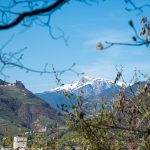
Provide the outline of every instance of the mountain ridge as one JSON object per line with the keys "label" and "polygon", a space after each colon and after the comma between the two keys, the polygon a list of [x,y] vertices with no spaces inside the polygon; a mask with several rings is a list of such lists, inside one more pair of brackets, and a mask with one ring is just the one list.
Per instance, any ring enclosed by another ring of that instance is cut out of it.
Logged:
{"label": "mountain ridge", "polygon": [[[48,91],[47,91],[40,93],[35,94],[47,102],[53,107],[58,110],[57,105],[61,105],[63,103],[69,104],[70,103],[66,97],[65,98],[64,92],[66,92],[73,96],[72,100],[79,96],[83,98],[84,104],[90,104],[95,103],[108,102],[110,105],[112,102],[117,102],[119,98],[119,93],[123,86],[124,89],[128,99],[132,98],[134,96],[133,93],[134,91],[136,95],[140,94],[138,90],[138,86],[135,82],[135,84],[130,84],[122,82],[120,82],[114,83],[114,81],[109,79],[101,78],[91,78],[87,76],[84,76],[78,81],[71,84],[64,84]],[[143,87],[146,82],[142,81],[144,82],[138,83]],[[132,88],[133,90],[133,91],[131,90]]]}
{"label": "mountain ridge", "polygon": [[[83,86],[87,85],[88,84],[92,84],[96,81],[98,81],[105,82],[103,81],[113,84],[115,84],[114,81],[106,78],[91,78],[87,76],[83,76],[80,80],[71,84],[64,84],[61,86],[59,86],[53,89],[50,89],[49,92],[59,91],[64,90],[68,91],[75,90],[82,87]],[[116,85],[121,86],[122,86],[122,83],[124,86],[124,83],[119,81],[120,82],[116,83]]]}

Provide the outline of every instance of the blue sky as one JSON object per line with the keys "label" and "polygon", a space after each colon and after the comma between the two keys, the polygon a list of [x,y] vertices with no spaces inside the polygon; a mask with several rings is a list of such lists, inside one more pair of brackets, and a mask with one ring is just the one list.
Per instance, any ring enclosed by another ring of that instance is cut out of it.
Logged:
{"label": "blue sky", "polygon": [[[9,43],[5,49],[5,51],[18,51],[20,48],[29,47],[24,53],[24,57],[23,61],[26,66],[37,69],[42,69],[45,63],[48,63],[50,68],[53,63],[56,69],[60,70],[68,68],[72,63],[76,62],[75,71],[82,72],[91,77],[100,77],[114,79],[116,74],[115,66],[124,65],[124,77],[128,82],[132,77],[135,67],[139,69],[144,73],[149,73],[150,69],[150,50],[146,47],[137,47],[115,46],[104,51],[96,51],[96,45],[100,42],[108,41],[117,42],[129,42],[133,40],[131,38],[134,34],[128,23],[129,20],[133,20],[136,27],[139,32],[141,28],[140,21],[143,16],[148,16],[150,9],[146,8],[144,9],[145,11],[141,15],[137,15],[138,11],[128,12],[125,9],[127,6],[123,0],[107,0],[104,2],[100,1],[99,4],[93,4],[90,6],[73,0],[68,4],[67,4],[57,11],[52,15],[51,22],[53,32],[54,36],[59,34],[57,27],[59,27],[64,30],[65,33],[69,38],[67,47],[63,39],[53,40],[50,36],[47,28],[34,25],[33,27],[26,30],[20,26],[14,28],[6,31],[0,31],[0,41],[1,45],[13,35],[15,35],[11,43]],[[16,80],[21,80],[30,91],[37,92],[41,92],[56,87],[54,75],[42,75],[31,73],[25,73],[25,71],[18,69],[10,69],[5,71],[5,73],[11,76],[6,80],[13,82]],[[61,76],[62,81],[65,83],[71,83],[81,78],[72,73],[66,73]],[[137,0],[137,5],[148,2],[147,0]]]}

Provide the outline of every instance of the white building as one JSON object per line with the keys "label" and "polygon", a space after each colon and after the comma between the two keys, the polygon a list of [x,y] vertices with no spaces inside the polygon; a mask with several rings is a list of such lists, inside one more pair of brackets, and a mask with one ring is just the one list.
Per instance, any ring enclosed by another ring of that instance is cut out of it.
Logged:
{"label": "white building", "polygon": [[16,136],[15,138],[14,136],[13,146],[14,150],[18,149],[21,150],[26,150],[27,148],[27,138],[25,137]]}

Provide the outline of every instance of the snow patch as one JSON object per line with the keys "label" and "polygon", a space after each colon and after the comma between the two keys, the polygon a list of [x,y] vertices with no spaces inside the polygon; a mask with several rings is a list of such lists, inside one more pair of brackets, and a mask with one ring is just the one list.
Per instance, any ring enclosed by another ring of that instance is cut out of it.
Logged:
{"label": "snow patch", "polygon": [[[91,78],[87,76],[83,76],[80,80],[74,83],[70,84],[65,84],[56,88],[49,90],[49,92],[54,92],[65,91],[70,92],[68,91],[76,90],[83,87],[87,85],[93,85],[91,86],[96,88],[98,87],[106,85],[105,86],[105,87],[110,88],[114,83],[115,85],[114,81],[109,79],[101,78]],[[117,83],[116,84],[116,85],[121,86],[125,84],[123,82],[119,82]]]}

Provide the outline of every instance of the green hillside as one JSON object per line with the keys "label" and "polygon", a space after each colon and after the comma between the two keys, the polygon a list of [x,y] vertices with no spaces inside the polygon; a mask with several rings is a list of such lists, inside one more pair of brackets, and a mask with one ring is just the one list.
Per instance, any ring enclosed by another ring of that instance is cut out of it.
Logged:
{"label": "green hillside", "polygon": [[14,134],[19,132],[23,130],[20,129],[26,129],[26,130],[30,129],[34,130],[38,130],[36,126],[40,126],[39,128],[41,128],[47,126],[51,127],[56,125],[56,121],[57,119],[57,124],[63,124],[63,118],[61,114],[56,112],[56,110],[49,106],[49,104],[37,97],[31,92],[25,88],[25,87],[21,82],[17,81],[13,84],[5,83],[0,82],[0,129],[0,133],[3,134],[9,133]]}

